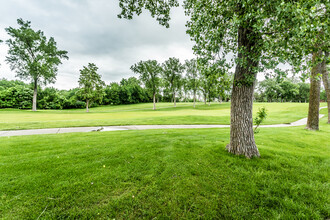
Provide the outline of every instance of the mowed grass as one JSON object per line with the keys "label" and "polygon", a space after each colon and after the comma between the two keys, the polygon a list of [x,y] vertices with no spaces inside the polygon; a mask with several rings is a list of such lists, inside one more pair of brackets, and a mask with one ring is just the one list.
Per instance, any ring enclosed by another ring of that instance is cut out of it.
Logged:
{"label": "mowed grass", "polygon": [[188,129],[102,132],[28,136],[0,138],[0,219],[134,219],[138,218],[155,219],[328,219],[330,215],[330,186],[329,182],[330,148],[330,127],[323,118],[321,122],[321,130],[317,132],[306,131],[302,127],[280,128],[261,128],[260,133],[256,134],[256,141],[261,154],[261,158],[248,159],[227,153],[225,147],[229,140],[229,129]]}
{"label": "mowed grass", "polygon": [[[62,110],[40,110],[33,112],[29,110],[3,109],[0,110],[0,130],[11,130],[24,129],[47,128],[70,127],[87,126],[132,125],[175,124],[230,124],[230,103],[213,103],[209,106],[199,102],[194,110],[191,103],[178,103],[175,109],[172,103],[157,103],[157,110],[152,110],[152,103],[141,104],[113,106],[105,106],[90,109],[90,113],[86,113],[84,109]],[[263,124],[272,124],[291,123],[307,116],[308,110],[308,103],[254,103],[254,115],[260,107],[265,106],[268,111],[268,116]],[[321,106],[325,106],[324,102]]]}

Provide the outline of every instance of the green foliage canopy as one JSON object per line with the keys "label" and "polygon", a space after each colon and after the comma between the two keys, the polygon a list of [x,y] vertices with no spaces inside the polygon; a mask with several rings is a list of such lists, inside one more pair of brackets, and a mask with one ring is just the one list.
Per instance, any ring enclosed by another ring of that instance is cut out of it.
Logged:
{"label": "green foliage canopy", "polygon": [[101,75],[97,74],[98,67],[93,63],[89,63],[87,67],[85,65],[81,71],[80,69],[79,86],[80,88],[79,93],[80,97],[81,96],[82,100],[91,101],[102,101],[104,94],[103,88],[105,85],[104,81],[101,80]]}
{"label": "green foliage canopy", "polygon": [[163,63],[163,77],[165,82],[165,86],[170,89],[173,93],[178,90],[181,86],[181,82],[182,74],[184,70],[184,66],[181,64],[179,59],[177,58],[171,57]]}
{"label": "green foliage canopy", "polygon": [[144,83],[145,87],[152,93],[152,95],[156,94],[159,90],[160,82],[160,74],[162,71],[162,69],[160,65],[156,60],[148,60],[146,61],[141,61],[131,66],[131,70],[135,73],[139,74],[140,76],[139,75],[140,80]]}
{"label": "green foliage canopy", "polygon": [[61,59],[68,59],[67,51],[62,50],[58,50],[55,40],[51,37],[48,41],[41,30],[36,31],[31,28],[31,21],[25,21],[22,19],[18,19],[17,22],[20,27],[16,28],[10,27],[5,29],[12,38],[5,41],[9,47],[8,54],[6,60],[10,65],[11,69],[16,71],[18,77],[22,79],[31,79],[35,82],[41,80],[45,84],[55,82],[58,69],[58,65],[62,63]]}

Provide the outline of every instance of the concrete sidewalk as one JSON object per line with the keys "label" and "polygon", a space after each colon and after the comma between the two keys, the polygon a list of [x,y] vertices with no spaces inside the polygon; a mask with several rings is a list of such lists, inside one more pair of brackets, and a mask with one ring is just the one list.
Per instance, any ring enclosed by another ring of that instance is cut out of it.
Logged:
{"label": "concrete sidewalk", "polygon": [[[79,132],[97,132],[98,130],[102,132],[105,131],[133,130],[138,130],[161,129],[183,129],[206,128],[227,128],[231,125],[129,125],[127,126],[114,126],[92,127],[81,127],[59,128],[38,129],[24,130],[18,130],[0,131],[0,137],[17,136],[29,135],[50,134],[72,133]],[[306,125],[307,121],[307,117],[297,121],[289,124],[262,125],[261,124],[260,128],[277,127],[286,127],[299,126]],[[320,114],[321,119],[324,115]]]}

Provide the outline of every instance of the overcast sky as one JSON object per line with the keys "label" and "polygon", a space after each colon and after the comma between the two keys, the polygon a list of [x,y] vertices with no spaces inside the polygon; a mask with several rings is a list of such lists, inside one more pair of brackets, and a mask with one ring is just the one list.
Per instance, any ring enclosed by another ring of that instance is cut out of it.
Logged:
{"label": "overcast sky", "polygon": [[[59,67],[56,84],[50,85],[60,89],[70,89],[78,86],[79,70],[90,62],[95,63],[99,68],[99,72],[106,83],[116,81],[136,75],[130,71],[130,66],[141,60],[155,59],[162,62],[171,57],[176,57],[183,61],[194,57],[192,50],[193,44],[186,33],[185,23],[187,19],[181,7],[172,10],[169,30],[162,26],[146,12],[132,20],[118,19],[117,15],[120,11],[117,0],[0,0],[0,39],[5,40],[9,38],[4,29],[9,26],[17,28],[17,18],[31,21],[31,25],[34,30],[42,30],[47,37],[54,37],[59,49],[68,51],[69,60],[65,60]],[[0,78],[15,79],[15,72],[10,70],[9,65],[5,63],[8,48],[4,42],[0,46]]]}

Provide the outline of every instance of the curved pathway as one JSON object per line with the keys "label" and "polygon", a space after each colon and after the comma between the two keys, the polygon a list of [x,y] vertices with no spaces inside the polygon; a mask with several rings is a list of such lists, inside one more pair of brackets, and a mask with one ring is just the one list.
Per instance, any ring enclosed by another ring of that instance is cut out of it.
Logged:
{"label": "curved pathway", "polygon": [[[114,126],[92,127],[80,127],[58,128],[39,129],[23,130],[18,130],[0,131],[0,137],[17,136],[27,135],[50,134],[68,133],[81,132],[111,131],[126,130],[137,130],[160,129],[182,129],[205,128],[227,128],[231,125],[128,125],[126,126]],[[307,124],[307,118],[304,118],[298,121],[288,124],[262,125],[258,127],[264,128],[271,127],[284,127],[301,126]],[[318,116],[321,118],[325,115],[321,114]],[[327,108],[323,107],[319,109]]]}

